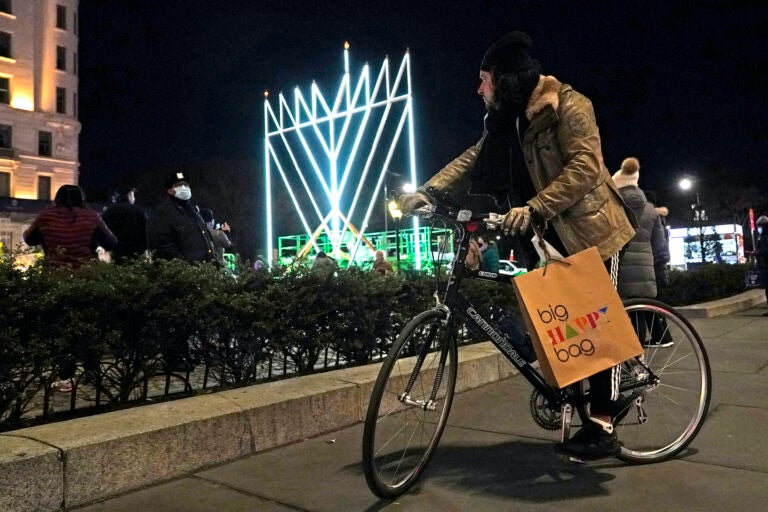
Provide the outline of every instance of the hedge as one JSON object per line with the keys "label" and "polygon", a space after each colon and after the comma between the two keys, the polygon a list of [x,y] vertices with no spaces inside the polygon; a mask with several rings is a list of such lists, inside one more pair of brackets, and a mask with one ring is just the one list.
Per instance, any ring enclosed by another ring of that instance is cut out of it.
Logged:
{"label": "hedge", "polygon": [[[192,265],[179,261],[135,261],[125,265],[88,264],[75,272],[36,266],[22,272],[8,256],[0,258],[0,430],[20,425],[33,408],[39,408],[42,395],[42,420],[54,419],[51,384],[58,379],[73,377],[77,385],[87,383],[94,386],[97,404],[105,404],[106,409],[147,401],[147,379],[193,364],[205,364],[206,374],[222,385],[239,385],[341,365],[365,364],[385,353],[401,328],[414,315],[434,305],[435,276],[409,271],[397,276],[383,276],[356,268],[341,269],[334,275],[319,275],[301,267],[278,275],[244,266],[235,276],[208,264]],[[665,300],[677,305],[708,300],[743,291],[745,266],[709,265],[692,272],[671,272],[671,286],[663,290]],[[479,281],[468,281],[462,289],[478,310],[488,312],[494,305],[504,310],[517,309],[510,288]],[[465,337],[483,339],[482,333],[469,333]],[[194,392],[187,382],[186,395]]]}
{"label": "hedge", "polygon": [[674,270],[670,272],[669,286],[662,288],[659,295],[662,300],[674,306],[681,306],[700,303],[727,297],[743,292],[746,288],[745,283],[746,272],[750,267],[744,264],[735,265],[725,264],[706,264],[688,271]]}
{"label": "hedge", "polygon": [[[0,259],[0,428],[18,426],[33,408],[39,408],[42,395],[43,420],[56,419],[51,406],[53,395],[51,386],[56,380],[72,377],[77,385],[91,384],[97,392],[96,401],[109,408],[147,400],[147,378],[177,370],[183,372],[186,365],[204,364],[214,378],[225,385],[239,385],[290,374],[304,374],[326,366],[365,364],[385,353],[400,329],[412,316],[434,305],[434,276],[412,272],[397,276],[383,276],[356,268],[340,269],[334,276],[321,275],[302,268],[275,275],[264,269],[239,268],[236,276],[208,264],[192,265],[179,261],[136,261],[123,265],[92,263],[74,271],[36,266],[24,271],[14,265],[11,256]],[[487,307],[494,299],[481,283],[472,283],[466,288],[478,307]],[[283,367],[271,364],[277,359]]]}

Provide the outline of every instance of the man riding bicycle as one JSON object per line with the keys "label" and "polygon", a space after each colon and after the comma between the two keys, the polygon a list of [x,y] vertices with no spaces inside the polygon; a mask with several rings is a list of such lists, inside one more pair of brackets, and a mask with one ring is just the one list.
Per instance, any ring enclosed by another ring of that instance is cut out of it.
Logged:
{"label": "man riding bicycle", "polygon": [[[483,99],[487,110],[484,133],[480,141],[446,166],[415,192],[400,197],[400,209],[406,214],[431,201],[425,191],[430,187],[443,193],[457,193],[468,189],[471,194],[491,194],[500,208],[508,209],[502,223],[504,234],[524,235],[533,222],[548,226],[544,238],[562,254],[568,255],[596,245],[615,282],[620,251],[634,235],[633,221],[603,161],[599,134],[590,100],[554,77],[541,75],[541,65],[530,57],[531,37],[517,30],[506,35],[494,43],[484,55],[480,68],[480,84],[477,92]],[[613,429],[612,418],[618,396],[618,369],[614,368],[590,376],[590,422],[559,447],[562,452],[587,460],[618,455],[621,446]],[[529,268],[535,263],[533,246],[527,238],[519,237]]]}

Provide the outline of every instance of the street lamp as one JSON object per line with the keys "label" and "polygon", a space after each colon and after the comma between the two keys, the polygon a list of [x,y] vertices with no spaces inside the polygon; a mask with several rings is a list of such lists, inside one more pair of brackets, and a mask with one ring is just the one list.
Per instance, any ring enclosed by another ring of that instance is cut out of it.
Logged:
{"label": "street lamp", "polygon": [[[383,186],[385,212],[384,213],[384,231],[388,232],[388,218],[387,211],[389,202],[392,198],[392,196],[396,197],[398,191],[396,186],[390,189],[389,184],[390,177],[401,180],[405,177],[401,173],[389,170],[385,170],[385,174]],[[411,184],[407,184],[402,187],[402,191],[409,192],[408,188]]]}
{"label": "street lamp", "polygon": [[[706,214],[700,201],[698,189],[695,189],[695,203],[690,206],[693,212],[694,221],[696,221],[699,231],[699,241],[701,257],[701,262],[706,263],[704,244],[703,221],[706,220]],[[684,178],[679,181],[679,186],[682,190],[687,191],[694,187],[691,179],[687,178]]]}
{"label": "street lamp", "polygon": [[397,268],[398,274],[400,271],[400,239],[399,234],[400,220],[403,214],[395,200],[389,201],[388,207],[390,214],[396,222],[395,226],[396,244],[396,252]]}

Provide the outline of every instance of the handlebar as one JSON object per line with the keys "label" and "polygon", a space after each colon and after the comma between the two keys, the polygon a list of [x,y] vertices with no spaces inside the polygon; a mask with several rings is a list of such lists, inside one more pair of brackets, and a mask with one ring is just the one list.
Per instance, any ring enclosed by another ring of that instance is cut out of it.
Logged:
{"label": "handlebar", "polygon": [[[421,207],[414,210],[414,214],[426,219],[437,216],[459,224],[465,224],[479,221],[483,223],[487,229],[492,231],[499,230],[502,226],[505,215],[493,212],[477,214],[473,214],[471,210],[465,208],[452,198],[446,193],[437,190],[432,187],[428,187],[423,193],[431,199],[432,203]],[[534,216],[531,223],[531,230],[541,238],[547,229],[547,222],[538,217]]]}
{"label": "handlebar", "polygon": [[489,213],[474,214],[471,210],[465,209],[453,210],[440,208],[438,205],[431,204],[420,207],[414,210],[414,214],[424,219],[429,219],[435,217],[440,217],[457,223],[464,224],[479,221],[483,222],[487,229],[492,230],[496,230],[500,228],[505,215],[493,212]]}
{"label": "handlebar", "polygon": [[474,214],[472,211],[462,206],[447,194],[439,191],[429,186],[425,194],[431,198],[432,203],[415,209],[413,214],[422,218],[427,219],[435,217],[440,217],[453,222],[461,224],[465,224],[478,221],[483,222],[487,229],[492,230],[496,230],[500,228],[505,215],[493,212]]}

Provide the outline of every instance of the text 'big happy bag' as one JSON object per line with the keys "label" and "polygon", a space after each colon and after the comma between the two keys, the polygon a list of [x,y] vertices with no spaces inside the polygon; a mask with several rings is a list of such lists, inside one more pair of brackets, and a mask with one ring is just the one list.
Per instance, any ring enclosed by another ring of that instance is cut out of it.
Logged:
{"label": "text 'big happy bag'", "polygon": [[516,293],[543,374],[547,383],[561,388],[641,354],[643,350],[627,313],[596,248],[592,247],[562,260],[551,260],[546,266],[514,278]]}

